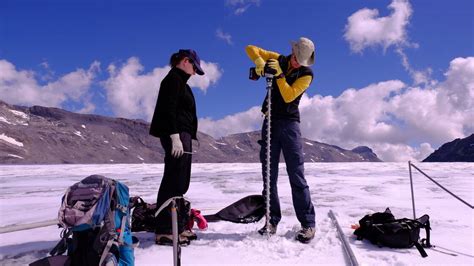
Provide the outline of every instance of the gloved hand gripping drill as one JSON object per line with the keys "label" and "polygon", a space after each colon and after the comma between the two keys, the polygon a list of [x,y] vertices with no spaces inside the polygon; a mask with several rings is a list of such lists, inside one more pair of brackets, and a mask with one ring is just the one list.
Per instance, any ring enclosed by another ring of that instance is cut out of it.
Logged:
{"label": "gloved hand gripping drill", "polygon": [[281,74],[281,68],[279,74],[276,67],[277,64],[279,69],[279,66],[278,62],[274,59],[270,59],[266,62],[260,57],[259,57],[253,62],[255,63],[255,67],[250,68],[249,77],[249,79],[253,80],[257,80],[262,76],[266,77],[268,80],[268,78],[273,79],[274,75]]}

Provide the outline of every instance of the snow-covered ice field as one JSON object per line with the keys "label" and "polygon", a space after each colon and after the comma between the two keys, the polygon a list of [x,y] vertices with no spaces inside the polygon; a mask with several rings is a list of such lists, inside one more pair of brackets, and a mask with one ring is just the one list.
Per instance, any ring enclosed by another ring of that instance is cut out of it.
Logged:
{"label": "snow-covered ice field", "polygon": [[[280,165],[279,192],[283,215],[277,234],[269,239],[261,236],[255,231],[263,225],[263,220],[258,223],[245,225],[226,222],[210,223],[207,231],[197,231],[199,239],[182,248],[182,265],[344,265],[348,263],[336,230],[328,216],[328,210],[333,210],[360,264],[367,265],[474,265],[474,219],[473,210],[445,192],[415,170],[413,171],[417,215],[430,214],[432,230],[431,242],[438,247],[427,250],[428,258],[422,258],[416,249],[401,249],[379,248],[366,241],[356,241],[350,227],[366,214],[383,210],[389,206],[396,218],[412,217],[408,163],[306,163],[306,173],[317,215],[317,235],[310,244],[302,244],[294,240],[294,236],[299,227],[293,209],[289,184],[284,163]],[[131,195],[139,195],[149,202],[154,202],[163,170],[163,164],[139,164],[133,165],[62,165],[0,166],[0,227],[55,219],[62,195],[68,186],[91,174],[99,174],[122,181],[129,186]],[[260,193],[262,186],[260,164],[193,164],[191,186],[186,196],[192,203],[192,207],[201,210],[205,214],[211,214],[247,195]],[[55,225],[23,231],[0,234],[0,265],[24,265],[44,256],[58,242],[60,231]],[[470,204],[474,204],[474,163],[416,163],[418,167]],[[136,265],[172,265],[172,247],[158,246],[154,244],[152,233],[138,233],[141,244],[135,251]]]}

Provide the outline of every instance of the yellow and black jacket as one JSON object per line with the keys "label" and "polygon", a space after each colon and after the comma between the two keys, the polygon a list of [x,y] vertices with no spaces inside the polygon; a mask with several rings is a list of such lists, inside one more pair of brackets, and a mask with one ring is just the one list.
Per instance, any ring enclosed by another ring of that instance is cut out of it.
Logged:
{"label": "yellow and black jacket", "polygon": [[[272,102],[272,119],[286,119],[300,121],[300,115],[298,106],[303,93],[310,85],[313,79],[313,73],[310,67],[301,66],[296,69],[291,69],[290,63],[291,55],[285,56],[279,54],[275,52],[265,50],[249,44],[246,48],[247,54],[252,61],[255,61],[259,56],[265,61],[272,59],[277,59],[285,77],[279,78],[275,78],[273,81]],[[262,105],[262,113],[267,113],[267,95]]]}

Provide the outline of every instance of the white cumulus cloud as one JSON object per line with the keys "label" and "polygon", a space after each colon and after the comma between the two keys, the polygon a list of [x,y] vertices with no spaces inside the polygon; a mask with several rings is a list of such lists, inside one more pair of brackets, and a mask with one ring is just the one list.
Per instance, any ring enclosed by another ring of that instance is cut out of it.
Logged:
{"label": "white cumulus cloud", "polygon": [[408,1],[409,0],[393,0],[389,7],[392,11],[391,15],[384,17],[380,17],[378,9],[371,9],[365,8],[358,11],[351,15],[348,19],[348,23],[346,24],[344,37],[349,43],[352,51],[357,52],[361,52],[367,47],[380,45],[385,49],[392,45],[399,45],[408,43],[406,31],[406,27],[409,23],[409,19],[413,11]]}
{"label": "white cumulus cloud", "polygon": [[370,47],[383,47],[384,51],[391,46],[394,46],[396,52],[400,57],[401,63],[405,69],[410,75],[413,80],[413,85],[434,85],[431,77],[432,69],[429,67],[423,70],[417,70],[412,67],[404,50],[405,47],[419,48],[419,45],[415,43],[410,43],[406,28],[409,24],[411,16],[413,12],[412,8],[408,0],[393,0],[389,7],[393,12],[388,16],[380,17],[378,9],[373,9],[365,8],[357,11],[348,18],[344,33],[345,40],[349,43],[351,51],[361,54],[363,50]]}
{"label": "white cumulus cloud", "polygon": [[201,66],[206,75],[199,76],[201,75],[195,75],[190,78],[188,83],[191,87],[195,87],[200,89],[201,90],[205,93],[206,93],[208,88],[211,86],[216,84],[221,77],[223,73],[223,70],[221,69],[217,63],[206,62],[206,61],[201,60]]}
{"label": "white cumulus cloud", "polygon": [[220,137],[225,136],[231,134],[254,131],[256,128],[260,127],[263,120],[260,110],[260,107],[253,107],[249,109],[249,110],[235,114],[227,116],[221,119],[217,120],[213,120],[210,118],[205,118],[199,119],[199,131],[205,132],[205,133],[215,137]]}
{"label": "white cumulus cloud", "polygon": [[[422,160],[435,148],[444,143],[457,138],[468,136],[474,132],[474,57],[467,58],[457,58],[451,61],[445,80],[432,86],[421,87],[411,87],[399,81],[388,81],[370,85],[360,89],[348,89],[336,98],[316,96],[311,98],[305,97],[301,101],[302,123],[302,130],[308,138],[341,145],[346,148],[362,145],[372,147],[381,158],[385,160],[403,161],[409,157],[414,160]],[[421,143],[417,148],[415,143]]]}
{"label": "white cumulus cloud", "polygon": [[[82,103],[89,106],[87,110],[92,110],[95,108],[92,103],[87,102],[89,90],[97,74],[100,70],[100,63],[96,61],[92,63],[88,69],[84,69],[80,68],[55,79],[49,76],[46,78],[31,70],[17,70],[14,64],[6,60],[0,60],[0,93],[2,100],[12,104],[35,105],[40,105],[56,107],[61,107],[67,101],[72,101],[78,103]],[[42,80],[48,80],[46,84],[41,83]]]}

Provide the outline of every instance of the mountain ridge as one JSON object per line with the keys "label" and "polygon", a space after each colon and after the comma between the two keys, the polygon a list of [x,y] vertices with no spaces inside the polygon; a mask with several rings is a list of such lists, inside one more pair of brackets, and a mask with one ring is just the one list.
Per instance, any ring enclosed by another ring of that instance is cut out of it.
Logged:
{"label": "mountain ridge", "polygon": [[[99,164],[116,163],[162,163],[164,155],[159,139],[149,135],[149,123],[139,119],[116,118],[92,114],[81,114],[67,111],[59,108],[38,106],[27,107],[13,105],[0,101],[0,164],[86,164],[95,163]],[[198,142],[193,141],[193,162],[202,163],[258,163],[260,146],[258,142],[260,135],[259,131],[248,132],[229,135],[216,139],[202,132],[198,132]],[[363,146],[350,150],[346,150],[334,145],[327,144],[303,138],[305,162],[377,162],[381,161],[370,148]]]}
{"label": "mountain ridge", "polygon": [[422,161],[425,162],[474,162],[474,134],[471,135],[465,138],[458,138],[452,141],[448,142],[444,144]]}

